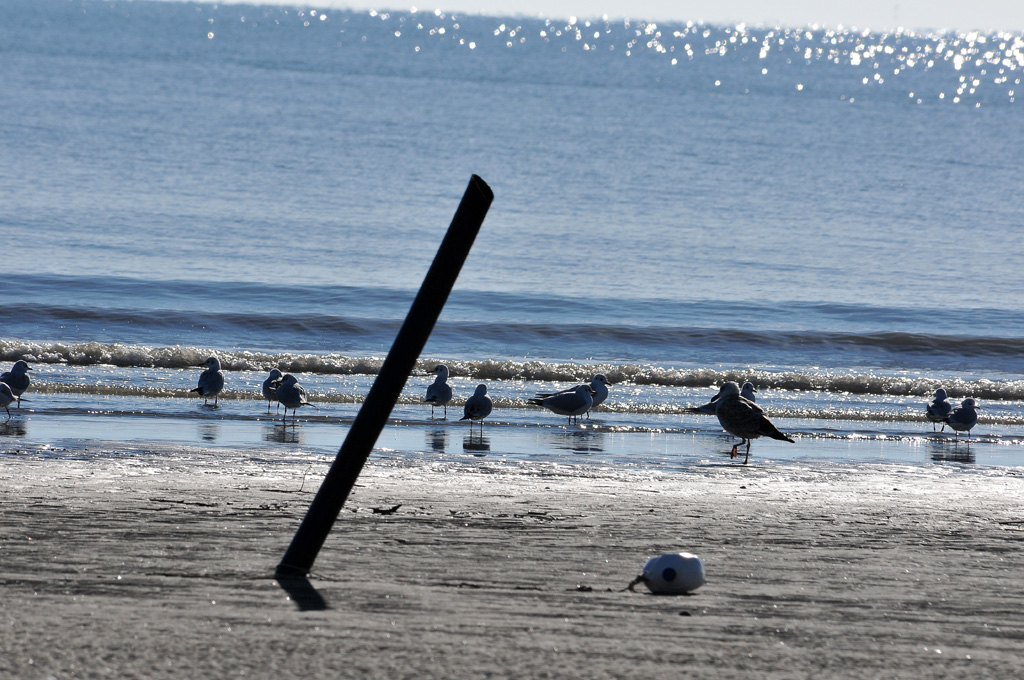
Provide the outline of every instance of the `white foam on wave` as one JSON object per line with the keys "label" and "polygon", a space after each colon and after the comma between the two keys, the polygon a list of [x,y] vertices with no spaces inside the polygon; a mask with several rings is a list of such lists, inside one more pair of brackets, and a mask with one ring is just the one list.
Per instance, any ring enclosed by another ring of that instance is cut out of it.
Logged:
{"label": "white foam on wave", "polygon": [[[678,367],[641,364],[550,362],[536,360],[458,359],[431,357],[420,360],[415,370],[425,373],[441,362],[449,367],[452,377],[477,381],[528,382],[563,384],[588,382],[596,373],[604,373],[613,384],[660,388],[714,388],[728,381],[752,381],[759,390],[773,389],[782,391],[928,398],[940,386],[945,388],[951,399],[971,397],[989,401],[1024,400],[1024,380],[997,380],[855,372],[834,372],[818,370],[773,370],[762,368],[734,368]],[[30,363],[76,366],[106,365],[127,368],[199,369],[208,356],[216,354],[227,372],[265,372],[277,367],[285,372],[331,376],[372,376],[378,373],[385,359],[378,356],[351,356],[334,353],[281,353],[218,349],[181,345],[158,347],[132,344],[88,342],[81,343],[39,342],[0,339],[0,362],[24,359]],[[641,400],[622,400],[622,390],[612,389],[614,410],[657,413],[679,413],[692,404],[648,403]],[[845,417],[826,409],[825,417]],[[84,392],[96,388],[80,386]],[[518,400],[509,405],[518,408]]]}

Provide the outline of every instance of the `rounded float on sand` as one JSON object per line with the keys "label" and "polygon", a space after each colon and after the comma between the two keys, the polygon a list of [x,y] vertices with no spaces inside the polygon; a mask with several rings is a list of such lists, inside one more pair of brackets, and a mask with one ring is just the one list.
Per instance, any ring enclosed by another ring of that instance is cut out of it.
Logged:
{"label": "rounded float on sand", "polygon": [[684,553],[668,553],[649,559],[645,564],[640,578],[652,593],[659,594],[682,594],[690,592],[705,584],[705,573],[702,561],[694,554]]}

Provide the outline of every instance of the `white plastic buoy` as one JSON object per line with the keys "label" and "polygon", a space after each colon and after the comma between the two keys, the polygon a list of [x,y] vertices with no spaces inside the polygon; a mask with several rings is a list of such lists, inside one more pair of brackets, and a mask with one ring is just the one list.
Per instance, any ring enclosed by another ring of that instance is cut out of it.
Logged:
{"label": "white plastic buoy", "polygon": [[688,553],[667,553],[657,557],[649,559],[643,567],[643,573],[636,579],[644,583],[653,594],[682,594],[690,592],[705,584],[705,573],[703,564],[698,556]]}

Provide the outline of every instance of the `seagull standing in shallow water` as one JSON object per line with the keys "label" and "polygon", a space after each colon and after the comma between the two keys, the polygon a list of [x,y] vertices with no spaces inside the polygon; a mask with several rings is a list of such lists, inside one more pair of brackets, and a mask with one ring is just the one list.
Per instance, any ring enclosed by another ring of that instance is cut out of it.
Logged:
{"label": "seagull standing in shallow water", "polygon": [[12,367],[11,371],[3,373],[0,377],[0,382],[7,384],[11,392],[17,400],[19,409],[21,395],[27,390],[30,384],[30,379],[27,373],[31,369],[25,360],[18,360]]}
{"label": "seagull standing in shallow water", "polygon": [[444,365],[437,365],[433,371],[436,376],[435,381],[427,387],[425,402],[431,403],[431,416],[433,420],[435,406],[444,406],[444,419],[447,419],[447,404],[451,401],[453,394],[451,386],[446,383],[449,376],[449,369]]}
{"label": "seagull standing in shallow water", "polygon": [[[591,408],[595,407],[603,403],[607,398],[609,394],[608,386],[612,385],[604,374],[595,374],[590,383],[592,402]],[[575,393],[580,386],[579,385],[568,389],[553,393],[538,393],[535,399],[544,399],[558,395]],[[590,408],[585,412],[589,420]]]}
{"label": "seagull standing in shallow water", "polygon": [[530,399],[530,403],[541,406],[553,412],[567,417],[570,423],[574,417],[578,419],[579,415],[589,411],[593,404],[593,397],[594,389],[589,385],[579,385],[574,390],[556,393],[546,397],[540,396]]}
{"label": "seagull standing in shallow water", "polygon": [[779,440],[795,443],[791,438],[780,432],[764,414],[763,409],[755,403],[740,396],[740,387],[736,382],[728,381],[721,387],[717,400],[716,414],[723,429],[742,440],[734,445],[730,455],[736,458],[738,446],[746,444],[746,456],[744,464],[749,462],[750,443],[752,439],[764,436]]}
{"label": "seagull standing in shallow water", "polygon": [[221,369],[220,363],[216,356],[212,356],[207,358],[204,364],[208,368],[201,373],[198,382],[198,386],[189,392],[195,392],[204,397],[204,404],[208,404],[208,398],[215,398],[215,406],[218,402],[218,396],[225,384],[225,379]]}
{"label": "seagull standing in shallow water", "polygon": [[[271,403],[278,401],[277,396],[277,387],[280,383],[283,377],[282,370],[275,368],[270,371],[269,377],[262,383],[262,392],[263,396],[268,402],[268,413],[269,415]],[[280,402],[278,402],[278,410],[280,407]]]}
{"label": "seagull standing in shallow water", "polygon": [[5,408],[9,421],[12,417],[8,408],[10,404],[14,402],[16,398],[11,389],[6,383],[0,382],[0,404]]}
{"label": "seagull standing in shallow water", "polygon": [[934,433],[935,423],[943,423],[941,431],[944,431],[946,418],[949,416],[953,409],[952,405],[947,400],[947,393],[942,387],[936,390],[933,401],[926,406],[926,418],[933,423],[933,431]]}
{"label": "seagull standing in shallow water", "polygon": [[487,395],[487,388],[485,384],[479,384],[473,395],[467,399],[464,409],[464,415],[459,421],[470,419],[472,428],[472,421],[480,421],[481,432],[482,431],[483,421],[492,411],[492,401]]}
{"label": "seagull standing in shallow water", "polygon": [[976,425],[978,418],[977,409],[980,408],[976,400],[972,398],[964,399],[961,406],[954,409],[944,421],[955,431],[957,438],[960,431],[967,431],[969,439],[970,437],[970,430]]}
{"label": "seagull standing in shallow water", "polygon": [[293,411],[293,421],[295,420],[298,407],[312,404],[308,401],[305,389],[297,383],[297,378],[291,374],[285,374],[277,388],[276,392],[277,400],[285,407],[284,420],[287,418],[287,411],[290,407]]}

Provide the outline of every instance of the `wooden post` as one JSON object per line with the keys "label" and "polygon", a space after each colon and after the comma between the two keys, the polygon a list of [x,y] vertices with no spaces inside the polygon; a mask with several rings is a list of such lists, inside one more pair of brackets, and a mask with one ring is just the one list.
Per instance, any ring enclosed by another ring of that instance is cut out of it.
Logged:
{"label": "wooden post", "polygon": [[278,577],[305,577],[311,569],[316,557],[345,502],[392,411],[411,372],[445,304],[493,200],[493,192],[480,177],[473,175],[453,219],[416,297],[386,359],[333,463],[276,571]]}

